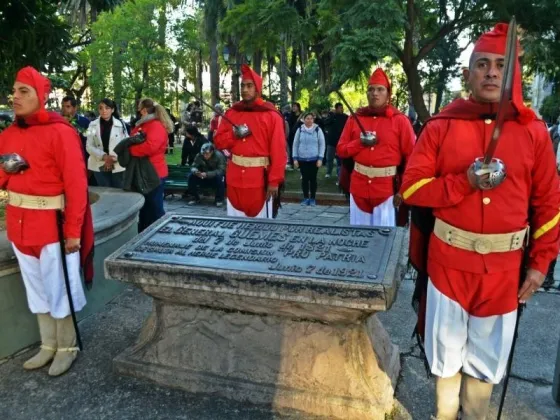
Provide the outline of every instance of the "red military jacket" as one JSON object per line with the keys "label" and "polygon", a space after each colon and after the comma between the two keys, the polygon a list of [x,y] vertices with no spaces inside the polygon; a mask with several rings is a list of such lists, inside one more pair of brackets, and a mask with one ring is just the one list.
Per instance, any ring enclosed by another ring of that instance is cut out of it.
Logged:
{"label": "red military jacket", "polygon": [[[64,121],[40,125],[33,125],[23,128],[14,123],[0,134],[0,154],[19,153],[29,164],[29,169],[16,174],[8,174],[0,169],[0,188],[23,194],[41,196],[50,196],[65,195],[65,216],[64,233],[66,238],[81,238],[85,212],[88,201],[86,169],[80,140],[75,129]],[[47,244],[58,242],[57,220],[55,210],[42,210],[26,209],[7,205],[7,235],[9,240],[18,245],[27,246],[43,246]],[[56,115],[50,112],[50,119],[56,119]]]}
{"label": "red military jacket", "polygon": [[[484,234],[507,233],[522,230],[530,223],[530,239],[529,266],[545,274],[551,260],[557,257],[559,248],[558,227],[560,200],[559,183],[552,145],[544,124],[536,119],[525,126],[514,120],[506,121],[495,154],[506,166],[507,176],[504,182],[494,189],[485,191],[472,188],[467,177],[467,170],[476,158],[483,156],[491,137],[495,122],[489,119],[434,119],[426,125],[409,160],[404,176],[401,192],[406,203],[410,205],[433,208],[434,216],[453,226],[470,232]],[[432,234],[429,244],[428,258],[448,268],[479,274],[500,272],[520,268],[522,251],[482,254],[455,248],[440,240]]]}
{"label": "red military jacket", "polygon": [[[266,168],[269,186],[278,187],[284,180],[287,158],[283,117],[275,110],[273,105],[265,102],[261,105],[246,108],[242,103],[238,103],[226,112],[225,116],[236,125],[247,124],[252,134],[242,140],[234,137],[232,125],[223,117],[214,138],[214,145],[221,150],[226,149],[230,150],[232,154],[245,157],[270,157],[270,166]],[[265,167],[243,167],[235,164],[229,159],[227,170],[227,185],[239,188],[256,188],[265,186]]]}
{"label": "red military jacket", "polygon": [[[366,146],[361,143],[360,138],[361,131],[354,117],[349,117],[337,146],[337,155],[342,158],[352,158],[356,162],[366,166],[379,167],[386,167],[395,166],[404,168],[414,146],[416,136],[408,119],[405,115],[398,112],[389,117],[384,115],[374,116],[358,116],[360,122],[366,131],[375,131],[379,142],[374,146]],[[394,194],[394,176],[370,178],[353,170],[351,177],[350,192],[361,209],[360,198],[367,199],[374,207],[385,201]],[[361,210],[371,212],[370,208]]]}

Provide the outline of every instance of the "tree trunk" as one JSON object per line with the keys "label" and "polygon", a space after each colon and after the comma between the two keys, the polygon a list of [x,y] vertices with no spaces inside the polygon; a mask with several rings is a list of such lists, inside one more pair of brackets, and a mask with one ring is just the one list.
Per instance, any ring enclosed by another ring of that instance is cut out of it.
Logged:
{"label": "tree trunk", "polygon": [[272,71],[273,63],[274,59],[269,55],[267,58],[267,62],[268,80],[268,94],[269,100],[271,100],[272,92],[273,94],[272,85]]}
{"label": "tree trunk", "polygon": [[287,54],[287,50],[285,41],[283,41],[281,46],[279,66],[280,90],[280,101],[282,107],[288,103],[288,71]]}
{"label": "tree trunk", "polygon": [[262,75],[262,64],[263,54],[262,50],[258,50],[254,52],[253,57],[253,63],[252,61],[253,70],[260,75]]}
{"label": "tree trunk", "polygon": [[[93,108],[92,104],[96,105],[102,99],[98,90],[97,87],[92,84],[91,89],[91,100],[93,103],[94,104],[89,103],[90,107]],[[98,13],[97,9],[93,5],[90,10],[90,14],[91,26],[97,21]],[[96,59],[92,57],[91,62],[91,74],[94,75],[98,74],[98,67]],[[93,33],[92,32],[91,39],[92,44],[95,40]]]}
{"label": "tree trunk", "polygon": [[211,102],[216,103],[220,101],[219,82],[219,72],[220,70],[218,61],[217,28],[216,32],[213,37],[209,40],[210,56],[210,70],[211,92]]}
{"label": "tree trunk", "polygon": [[142,73],[142,79],[141,83],[137,86],[135,97],[135,106],[138,106],[137,105],[142,98],[143,90],[147,85],[148,87],[149,79],[149,63],[146,59],[143,64]]}
{"label": "tree trunk", "polygon": [[[166,33],[168,21],[166,13],[166,3],[159,9],[158,26],[158,44],[162,52],[165,48],[166,44]],[[165,78],[162,73],[161,79],[157,81],[158,85],[157,88],[159,93],[158,95],[160,101],[164,101],[165,95]]]}
{"label": "tree trunk", "polygon": [[196,74],[197,78],[197,82],[195,87],[195,91],[197,95],[197,96],[202,97],[203,95],[203,62],[202,49],[198,49],[197,69]]}
{"label": "tree trunk", "polygon": [[119,110],[123,109],[122,108],[122,94],[123,90],[122,77],[122,51],[119,49],[113,51],[112,64],[112,72],[113,84],[114,100],[116,103]]}
{"label": "tree trunk", "polygon": [[230,60],[233,61],[233,65],[230,66],[231,72],[231,88],[230,93],[232,102],[234,103],[240,101],[240,94],[239,77],[240,65],[238,64],[242,62],[242,57],[237,48],[234,42],[230,42],[228,47],[230,52]]}
{"label": "tree trunk", "polygon": [[295,43],[292,48],[291,60],[290,67],[291,92],[291,103],[297,102],[297,59],[298,55],[297,52],[297,48]]}
{"label": "tree trunk", "polygon": [[414,108],[421,122],[424,123],[430,116],[428,109],[424,101],[423,94],[424,93],[421,84],[417,68],[417,66],[407,66],[403,65],[404,70],[407,76],[408,85],[411,93],[411,97]]}
{"label": "tree trunk", "polygon": [[439,112],[443,98],[443,96],[445,89],[445,85],[446,73],[445,69],[441,68],[443,69],[439,71],[436,86],[436,90],[435,109],[434,114],[437,114]]}

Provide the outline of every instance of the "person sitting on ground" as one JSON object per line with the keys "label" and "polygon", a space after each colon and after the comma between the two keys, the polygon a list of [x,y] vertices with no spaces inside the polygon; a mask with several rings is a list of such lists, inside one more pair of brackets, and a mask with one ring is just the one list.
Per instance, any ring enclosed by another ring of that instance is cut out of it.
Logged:
{"label": "person sitting on ground", "polygon": [[185,136],[185,140],[182,147],[181,166],[192,165],[195,158],[201,149],[202,145],[204,145],[207,141],[205,137],[199,132],[198,127],[190,126],[186,128]]}
{"label": "person sitting on ground", "polygon": [[220,151],[216,150],[212,143],[205,143],[201,148],[200,153],[195,157],[188,180],[188,192],[194,199],[187,204],[194,205],[200,202],[199,187],[205,187],[215,189],[215,205],[220,208],[223,204],[225,192],[225,183],[224,178],[226,167],[226,159]]}
{"label": "person sitting on ground", "polygon": [[317,187],[317,176],[318,170],[322,165],[323,157],[325,153],[325,138],[323,132],[319,126],[314,123],[314,113],[308,112],[304,117],[304,125],[297,129],[294,140],[293,147],[293,162],[295,168],[300,168],[302,179],[302,188],[304,199],[300,204],[315,206],[316,204],[315,198]]}

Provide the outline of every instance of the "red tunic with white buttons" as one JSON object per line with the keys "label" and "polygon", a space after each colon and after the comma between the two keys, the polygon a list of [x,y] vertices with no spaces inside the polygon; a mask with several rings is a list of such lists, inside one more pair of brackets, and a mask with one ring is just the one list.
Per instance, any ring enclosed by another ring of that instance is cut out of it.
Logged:
{"label": "red tunic with white buttons", "polygon": [[[29,164],[29,169],[15,174],[8,174],[0,169],[0,188],[22,194],[38,196],[54,196],[65,194],[65,216],[64,233],[66,238],[81,238],[83,221],[88,199],[86,170],[80,140],[76,131],[71,125],[63,122],[55,122],[44,125],[33,125],[23,129],[14,123],[0,134],[0,154],[19,153]],[[26,246],[41,246],[58,242],[57,220],[55,210],[43,210],[27,209],[7,205],[7,235],[9,240],[17,245]],[[51,114],[51,119],[57,117]]]}
{"label": "red tunic with white buttons", "polygon": [[284,181],[285,167],[287,159],[284,130],[284,122],[280,114],[269,104],[271,109],[264,109],[263,104],[256,109],[241,111],[237,109],[229,109],[224,115],[236,125],[246,124],[252,133],[246,138],[239,139],[234,136],[232,125],[223,117],[214,138],[214,145],[220,150],[227,149],[234,155],[245,157],[268,157],[270,161],[269,167],[245,167],[237,165],[229,159],[226,178],[228,199],[235,209],[242,211],[250,217],[257,215],[262,209],[266,200],[265,179],[266,177],[268,186],[277,187]]}
{"label": "red tunic with white buttons", "polygon": [[[363,145],[360,140],[361,131],[354,117],[349,117],[345,126],[336,150],[338,156],[342,158],[352,158],[355,162],[366,166],[379,168],[394,166],[404,168],[414,146],[415,134],[407,117],[399,112],[389,117],[384,115],[376,116],[356,116],[366,131],[376,132],[378,143],[374,146]],[[394,176],[370,178],[354,170],[351,176],[350,192],[359,208],[364,212],[371,213],[375,207],[394,195]]]}

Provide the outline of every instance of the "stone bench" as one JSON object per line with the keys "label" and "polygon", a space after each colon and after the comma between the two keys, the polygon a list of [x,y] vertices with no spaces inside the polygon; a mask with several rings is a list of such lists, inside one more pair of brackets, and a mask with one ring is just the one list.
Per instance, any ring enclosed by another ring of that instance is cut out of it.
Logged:
{"label": "stone bench", "polygon": [[269,405],[278,411],[295,409],[309,414],[343,419],[382,419],[392,410],[394,390],[400,368],[399,353],[375,314],[391,307],[406,266],[404,233],[402,229],[321,226],[251,219],[209,218],[168,215],[108,258],[105,264],[107,277],[133,284],[153,298],[153,310],[144,324],[136,344],[117,357],[114,362],[115,371],[194,392],[210,393],[237,400]]}

